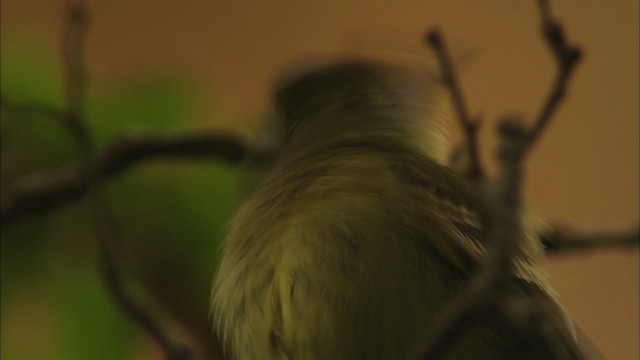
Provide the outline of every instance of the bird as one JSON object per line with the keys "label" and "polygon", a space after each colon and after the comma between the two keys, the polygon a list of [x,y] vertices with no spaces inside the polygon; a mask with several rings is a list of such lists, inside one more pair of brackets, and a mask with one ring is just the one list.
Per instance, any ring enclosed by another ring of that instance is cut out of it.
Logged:
{"label": "bird", "polygon": [[[450,120],[446,86],[437,78],[408,65],[358,58],[324,62],[279,80],[272,99],[282,135],[281,145],[264,176],[230,222],[212,292],[211,309],[215,330],[231,359],[305,360],[408,359],[436,316],[461,295],[486,259],[489,239],[485,239],[473,184],[448,164],[449,142],[447,127]],[[526,300],[542,304],[544,318],[540,320],[553,338],[573,340],[573,329],[540,262],[545,253],[537,238],[545,225],[525,209],[521,209],[522,235],[508,290]],[[543,359],[525,337],[498,319],[468,327],[442,359]],[[558,358],[571,358],[571,344],[562,344]]]}

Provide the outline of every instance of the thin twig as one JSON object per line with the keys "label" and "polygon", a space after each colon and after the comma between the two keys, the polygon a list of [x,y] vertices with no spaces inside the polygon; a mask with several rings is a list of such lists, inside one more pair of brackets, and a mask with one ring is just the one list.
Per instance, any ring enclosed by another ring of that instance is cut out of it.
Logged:
{"label": "thin twig", "polygon": [[502,141],[499,156],[501,163],[501,171],[491,189],[485,189],[484,193],[485,197],[480,199],[480,209],[487,225],[484,232],[486,238],[491,240],[486,263],[479,273],[472,278],[469,288],[441,313],[436,317],[424,342],[417,349],[418,359],[436,359],[442,356],[464,332],[464,328],[469,328],[480,320],[487,317],[489,313],[497,314],[498,309],[496,305],[505,294],[511,277],[514,259],[518,257],[519,245],[514,239],[520,238],[519,202],[521,167],[520,158],[523,146],[526,142],[526,133],[520,121],[511,120],[501,123],[500,133]]}
{"label": "thin twig", "polygon": [[[508,283],[513,273],[514,261],[521,257],[521,247],[518,243],[522,237],[519,219],[521,170],[524,156],[539,136],[563,97],[568,78],[580,58],[580,52],[577,48],[568,46],[558,24],[551,20],[546,0],[538,0],[546,40],[558,62],[558,76],[548,98],[532,128],[528,131],[520,117],[506,118],[499,122],[500,144],[498,154],[500,173],[493,179],[487,179],[478,202],[480,216],[485,227],[484,236],[490,240],[486,264],[472,280],[468,290],[436,317],[424,342],[418,348],[418,359],[435,359],[444,354],[462,334],[465,328],[481,319],[484,312],[497,309],[504,316],[498,305],[504,303]],[[470,156],[474,155],[476,137],[474,123],[469,120],[465,104],[462,98],[446,48],[438,32],[433,29],[428,36],[428,41],[435,51],[439,59],[445,82],[450,90],[459,119],[465,131]],[[538,321],[529,321],[529,324],[519,324],[535,333],[534,342],[547,346],[539,350],[555,359],[561,352],[559,345],[554,343],[547,330]],[[567,356],[573,359],[582,359],[581,351],[569,343]],[[531,319],[540,317],[538,306],[534,304],[526,313],[534,314]]]}
{"label": "thin twig", "polygon": [[543,37],[555,60],[557,69],[553,86],[539,113],[535,119],[534,124],[530,132],[528,141],[531,145],[526,146],[529,150],[546,127],[565,95],[568,82],[582,56],[581,48],[567,43],[563,30],[560,24],[552,18],[547,0],[536,0],[538,4],[541,20]]}
{"label": "thin twig", "polygon": [[65,96],[67,115],[66,127],[77,142],[81,159],[79,168],[80,174],[86,185],[92,210],[101,264],[105,281],[114,298],[128,316],[156,340],[170,360],[190,359],[190,349],[172,339],[156,318],[149,313],[126,289],[117,261],[115,245],[121,237],[116,217],[102,186],[96,166],[92,140],[83,119],[87,79],[84,61],[84,45],[89,23],[88,13],[85,4],[80,2],[69,2],[66,11],[66,19],[62,45],[62,61],[65,71]]}
{"label": "thin twig", "polygon": [[[488,260],[491,267],[493,261],[510,263],[502,266],[500,270],[505,271],[500,274],[494,274],[493,282],[503,282],[513,276],[513,264],[524,254],[520,253],[522,247],[518,242],[523,239],[519,215],[521,206],[521,182],[524,157],[531,143],[528,141],[530,133],[526,128],[522,119],[515,117],[508,117],[499,122],[500,145],[498,156],[502,172],[498,176],[495,183],[496,195],[485,199],[483,206],[488,208],[490,230],[496,233],[489,239],[496,242],[494,250],[496,257],[505,257],[501,259]],[[567,332],[555,331],[547,325],[554,322],[546,318],[555,315],[544,310],[541,305],[534,301],[520,301],[520,306],[509,306],[508,298],[503,295],[496,298],[504,306],[499,306],[503,317],[511,321],[511,325],[522,333],[530,342],[543,359],[568,359],[578,360],[583,359],[583,355]],[[525,314],[523,322],[513,318],[513,309]],[[511,300],[519,301],[513,297]],[[500,277],[506,278],[501,281]]]}
{"label": "thin twig", "polygon": [[[95,157],[94,169],[101,180],[121,173],[135,166],[148,163],[156,159],[215,160],[233,164],[239,163],[249,155],[257,161],[269,158],[272,147],[268,144],[251,143],[244,137],[229,133],[202,129],[185,132],[172,132],[168,133],[139,131],[131,132],[117,138],[107,145],[103,151]],[[67,202],[81,199],[86,194],[88,187],[80,169],[80,164],[75,164],[51,173],[29,175],[19,179],[0,195],[0,223],[5,224],[18,219],[48,212]]]}
{"label": "thin twig", "polygon": [[462,94],[454,67],[445,42],[437,29],[431,29],[427,35],[427,42],[433,49],[438,59],[442,72],[443,80],[447,88],[450,91],[454,109],[457,113],[457,116],[465,137],[467,158],[468,156],[468,168],[463,172],[472,180],[480,179],[485,174],[480,161],[478,142],[478,128],[480,124],[479,118],[472,119],[469,115],[465,101]]}
{"label": "thin twig", "polygon": [[90,138],[85,125],[81,118],[84,112],[85,97],[87,81],[87,73],[84,62],[84,53],[85,41],[88,30],[89,20],[88,14],[84,5],[78,2],[69,1],[66,5],[65,13],[66,17],[61,49],[62,62],[64,73],[64,87],[65,103],[67,115],[67,123],[70,133],[74,135],[77,141],[87,148],[82,150],[90,150]]}
{"label": "thin twig", "polygon": [[562,253],[567,251],[600,249],[608,247],[611,248],[626,248],[640,245],[640,232],[637,227],[626,231],[593,233],[594,232],[582,233],[566,229],[557,228],[552,231],[545,233],[541,236],[541,241],[543,245],[549,253]]}
{"label": "thin twig", "polygon": [[1,108],[7,111],[19,114],[26,113],[30,113],[39,114],[55,120],[61,123],[61,125],[66,126],[64,122],[66,115],[64,111],[56,107],[39,103],[20,103],[14,102],[6,98],[5,94],[0,94],[0,104]]}

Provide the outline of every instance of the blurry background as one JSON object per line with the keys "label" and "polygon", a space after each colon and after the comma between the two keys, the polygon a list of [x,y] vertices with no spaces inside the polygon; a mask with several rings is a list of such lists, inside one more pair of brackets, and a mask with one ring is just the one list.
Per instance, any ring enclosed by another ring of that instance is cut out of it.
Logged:
{"label": "blurry background", "polygon": [[[206,126],[250,132],[268,108],[270,80],[291,61],[314,54],[342,54],[360,48],[428,55],[420,43],[425,29],[437,24],[460,54],[473,53],[462,79],[470,107],[489,121],[482,132],[483,155],[488,161],[494,144],[490,122],[505,112],[518,111],[530,117],[538,108],[549,87],[555,67],[540,37],[535,1],[471,0],[394,1],[322,1],[194,0],[129,1],[89,0],[93,20],[86,48],[90,73],[89,121],[99,144],[129,128],[180,129]],[[529,205],[546,220],[587,230],[625,228],[638,222],[638,1],[554,0],[553,13],[562,20],[570,38],[583,46],[586,56],[570,86],[569,95],[528,163],[525,195]],[[3,226],[1,246],[2,359],[161,359],[155,346],[115,308],[95,273],[94,242],[86,205],[80,201],[51,213]],[[209,282],[215,268],[218,244],[224,235],[224,226],[235,205],[237,168],[215,163],[154,163],[131,170],[111,183],[110,192],[123,229],[128,274],[155,296],[144,300],[148,306],[189,327],[201,343],[207,343]],[[547,263],[569,314],[611,360],[638,359],[638,248],[623,250],[611,249],[551,256]],[[1,0],[1,91],[11,100],[61,104],[61,78],[58,60],[63,0]],[[40,117],[18,118],[2,113],[2,188],[24,173],[55,169],[74,160],[73,144],[55,124]]]}

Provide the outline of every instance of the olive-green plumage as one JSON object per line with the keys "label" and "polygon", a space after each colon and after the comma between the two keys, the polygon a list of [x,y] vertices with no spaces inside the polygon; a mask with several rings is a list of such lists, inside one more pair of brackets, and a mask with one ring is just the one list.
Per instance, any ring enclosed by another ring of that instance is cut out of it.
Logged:
{"label": "olive-green plumage", "polygon": [[[213,290],[212,307],[216,329],[230,356],[239,360],[262,359],[315,360],[364,359],[404,359],[436,315],[459,294],[486,254],[479,222],[470,201],[470,188],[463,179],[444,165],[446,152],[444,92],[439,85],[401,67],[364,61],[340,62],[312,71],[280,87],[274,99],[288,137],[270,171],[233,218]],[[548,306],[551,328],[563,334],[570,331],[537,262],[542,252],[534,238],[535,222],[528,219],[523,226],[527,232],[514,277],[514,290]],[[533,350],[511,330],[497,322],[470,329],[449,354],[448,359],[517,359]]]}

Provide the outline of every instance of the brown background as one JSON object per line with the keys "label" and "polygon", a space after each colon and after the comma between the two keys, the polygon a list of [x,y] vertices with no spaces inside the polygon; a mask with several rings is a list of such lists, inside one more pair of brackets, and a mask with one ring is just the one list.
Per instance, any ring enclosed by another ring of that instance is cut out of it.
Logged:
{"label": "brown background", "polygon": [[[323,1],[191,0],[127,1],[97,0],[89,2],[94,21],[87,47],[93,86],[126,79],[126,75],[150,68],[172,68],[188,75],[196,88],[212,99],[210,108],[201,113],[217,115],[201,122],[227,127],[246,128],[266,104],[269,79],[286,64],[304,54],[342,51],[360,46],[419,53],[422,31],[430,25],[439,25],[461,54],[473,53],[471,64],[466,67],[463,80],[470,106],[490,120],[505,112],[518,111],[530,117],[538,106],[551,81],[552,61],[538,37],[537,13],[533,1],[486,0],[388,1]],[[571,38],[582,44],[587,55],[570,87],[570,95],[529,161],[525,196],[530,206],[547,220],[588,230],[624,227],[638,222],[638,4],[637,0],[555,0],[553,6],[555,14],[561,18]],[[611,360],[638,359],[638,248],[626,251],[611,250],[550,257],[548,267],[570,314]],[[52,57],[59,37],[62,0],[2,0],[2,39],[50,39]],[[488,125],[484,133],[485,156],[493,144]]]}

